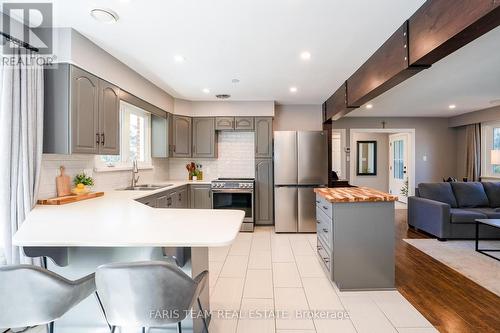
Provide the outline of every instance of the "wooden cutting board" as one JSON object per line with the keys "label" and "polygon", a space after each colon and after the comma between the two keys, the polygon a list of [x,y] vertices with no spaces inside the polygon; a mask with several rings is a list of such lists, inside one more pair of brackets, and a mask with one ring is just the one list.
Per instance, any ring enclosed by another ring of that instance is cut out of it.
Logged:
{"label": "wooden cutting board", "polygon": [[79,201],[86,200],[94,198],[103,196],[105,192],[88,192],[90,193],[81,194],[77,195],[73,194],[67,196],[63,196],[47,199],[39,200],[36,202],[40,205],[62,205]]}
{"label": "wooden cutting board", "polygon": [[60,166],[60,175],[56,177],[56,185],[57,193],[58,197],[62,197],[71,195],[71,185],[70,178],[69,176],[65,174],[65,168],[64,166]]}

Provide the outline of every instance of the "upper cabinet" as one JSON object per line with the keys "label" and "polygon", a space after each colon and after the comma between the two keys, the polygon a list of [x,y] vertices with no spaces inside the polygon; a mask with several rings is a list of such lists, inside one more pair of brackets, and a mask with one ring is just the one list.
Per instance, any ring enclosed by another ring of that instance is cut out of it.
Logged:
{"label": "upper cabinet", "polygon": [[99,82],[99,127],[100,139],[99,154],[112,155],[118,155],[120,152],[120,92],[117,87],[105,81],[101,80]]}
{"label": "upper cabinet", "polygon": [[273,136],[272,117],[255,117],[255,158],[272,158],[272,148],[273,144],[272,140]]}
{"label": "upper cabinet", "polygon": [[174,115],[172,117],[172,140],[173,150],[172,157],[191,157],[192,136],[192,121],[191,117]]}
{"label": "upper cabinet", "polygon": [[254,117],[215,117],[215,130],[227,130],[254,131]]}
{"label": "upper cabinet", "polygon": [[254,130],[254,118],[252,117],[235,117],[234,128],[236,130],[245,130],[250,131]]}
{"label": "upper cabinet", "polygon": [[193,128],[192,131],[192,138],[193,142],[192,147],[192,157],[197,158],[213,158],[217,157],[217,146],[215,128],[215,118],[211,117],[205,118],[193,118],[192,121]]}
{"label": "upper cabinet", "polygon": [[234,128],[234,117],[216,117],[216,130],[233,130]]}
{"label": "upper cabinet", "polygon": [[51,153],[70,154],[74,153],[89,154],[119,154],[119,112],[120,90],[111,84],[77,67],[67,64],[59,64],[46,68],[44,72],[44,90],[45,94],[44,105],[44,153]]}

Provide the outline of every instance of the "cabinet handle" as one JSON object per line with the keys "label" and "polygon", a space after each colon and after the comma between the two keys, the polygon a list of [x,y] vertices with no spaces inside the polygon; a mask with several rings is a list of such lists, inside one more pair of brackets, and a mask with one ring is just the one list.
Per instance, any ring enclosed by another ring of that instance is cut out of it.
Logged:
{"label": "cabinet handle", "polygon": [[323,232],[326,233],[328,233],[328,229],[324,228],[323,227]]}
{"label": "cabinet handle", "polygon": [[96,144],[99,145],[100,143],[100,137],[99,133],[96,133]]}
{"label": "cabinet handle", "polygon": [[315,221],[317,222],[315,223],[320,224],[320,221],[318,220]]}
{"label": "cabinet handle", "polygon": [[322,206],[324,210],[327,210],[329,208],[326,206]]}
{"label": "cabinet handle", "polygon": [[319,204],[321,202],[319,200],[315,200],[317,201],[315,202]]}
{"label": "cabinet handle", "polygon": [[322,259],[326,262],[324,263],[328,263],[331,261],[327,258],[324,258]]}
{"label": "cabinet handle", "polygon": [[104,145],[105,143],[105,136],[104,131],[101,135],[101,144]]}

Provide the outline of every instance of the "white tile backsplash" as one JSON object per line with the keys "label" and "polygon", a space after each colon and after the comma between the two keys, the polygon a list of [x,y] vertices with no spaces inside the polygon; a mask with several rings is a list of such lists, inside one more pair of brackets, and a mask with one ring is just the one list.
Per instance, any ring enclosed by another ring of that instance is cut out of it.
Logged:
{"label": "white tile backsplash", "polygon": [[169,178],[173,180],[180,180],[187,179],[188,175],[185,165],[192,161],[202,165],[204,179],[213,179],[221,177],[235,178],[239,177],[248,178],[255,178],[254,153],[255,149],[254,142],[254,132],[227,132],[223,131],[218,133],[218,159],[197,159],[193,158],[179,159],[169,159]]}
{"label": "white tile backsplash", "polygon": [[[254,132],[218,132],[218,159],[212,159],[153,159],[153,169],[140,170],[140,183],[151,183],[169,180],[183,180],[189,178],[185,165],[192,161],[202,164],[204,179],[210,180],[221,177],[240,177],[251,178],[255,177],[254,156]],[[59,175],[59,167],[63,165],[71,179],[78,173],[84,171],[93,177],[95,182],[94,191],[107,191],[128,186],[131,179],[131,171],[94,172],[94,155],[73,155],[43,154],[42,161],[41,178],[38,198],[43,199],[56,196],[55,177]]]}
{"label": "white tile backsplash", "polygon": [[[38,199],[43,199],[53,197],[57,195],[56,190],[55,179],[59,174],[59,168],[62,164],[66,168],[66,172],[72,180],[77,173],[84,171],[93,177],[95,184],[92,190],[99,191],[105,191],[125,187],[130,184],[131,176],[131,171],[98,172],[94,171],[94,155],[71,155],[43,154],[42,163],[40,186],[38,194]],[[168,159],[153,159],[153,169],[148,169],[140,170],[140,183],[146,183],[168,180]]]}

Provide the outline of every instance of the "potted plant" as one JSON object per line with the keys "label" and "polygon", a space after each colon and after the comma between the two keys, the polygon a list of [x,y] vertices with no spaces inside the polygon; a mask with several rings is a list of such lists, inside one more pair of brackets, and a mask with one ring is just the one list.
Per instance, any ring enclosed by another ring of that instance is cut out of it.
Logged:
{"label": "potted plant", "polygon": [[74,176],[73,182],[75,186],[72,191],[75,194],[82,194],[87,193],[91,190],[89,189],[94,185],[94,181],[93,178],[85,174],[85,172],[81,172]]}

